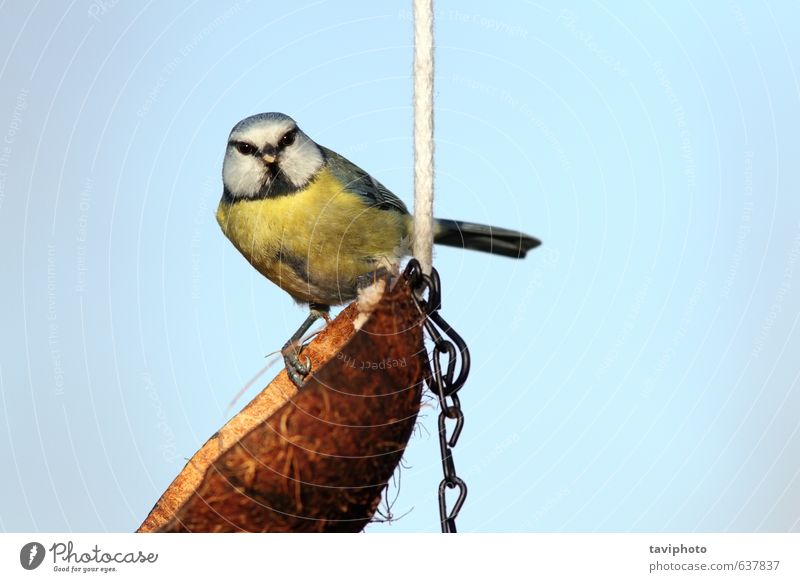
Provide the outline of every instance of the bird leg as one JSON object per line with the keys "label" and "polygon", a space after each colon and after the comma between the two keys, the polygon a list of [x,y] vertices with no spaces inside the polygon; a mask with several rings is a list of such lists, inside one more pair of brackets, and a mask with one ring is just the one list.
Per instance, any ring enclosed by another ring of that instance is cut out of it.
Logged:
{"label": "bird leg", "polygon": [[285,364],[288,376],[297,387],[301,388],[306,376],[310,373],[311,363],[308,357],[305,358],[306,362],[302,363],[299,358],[300,353],[303,347],[303,337],[316,320],[322,317],[326,322],[330,320],[329,313],[330,307],[326,305],[314,303],[309,303],[310,312],[308,316],[302,324],[281,349]]}

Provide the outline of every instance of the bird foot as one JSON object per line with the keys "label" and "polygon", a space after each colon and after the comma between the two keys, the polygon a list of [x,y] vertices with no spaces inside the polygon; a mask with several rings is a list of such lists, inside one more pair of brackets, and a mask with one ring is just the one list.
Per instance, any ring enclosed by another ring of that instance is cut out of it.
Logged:
{"label": "bird foot", "polygon": [[305,356],[305,363],[301,362],[299,356],[303,346],[294,342],[289,342],[282,348],[281,352],[283,356],[287,373],[290,379],[298,388],[302,388],[304,382],[311,369],[311,362],[309,358]]}

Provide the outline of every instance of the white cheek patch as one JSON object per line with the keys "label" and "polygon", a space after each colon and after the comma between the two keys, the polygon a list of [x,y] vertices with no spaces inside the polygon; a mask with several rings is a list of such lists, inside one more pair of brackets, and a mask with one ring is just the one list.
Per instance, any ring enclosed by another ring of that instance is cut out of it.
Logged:
{"label": "white cheek patch", "polygon": [[297,141],[291,146],[284,149],[280,155],[280,168],[283,174],[292,182],[295,187],[301,187],[307,184],[323,164],[323,158],[321,152],[314,142],[305,136],[298,133]]}
{"label": "white cheek patch", "polygon": [[244,197],[255,197],[260,191],[265,179],[265,169],[263,163],[253,156],[247,156],[231,150],[227,153],[223,166],[223,181],[230,194],[235,198]]}

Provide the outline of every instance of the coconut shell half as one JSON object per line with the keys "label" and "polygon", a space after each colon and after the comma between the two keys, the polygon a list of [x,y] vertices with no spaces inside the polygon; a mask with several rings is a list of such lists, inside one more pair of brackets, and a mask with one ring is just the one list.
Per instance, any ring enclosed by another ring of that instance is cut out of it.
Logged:
{"label": "coconut shell half", "polygon": [[[159,500],[137,531],[141,532],[358,532],[372,519],[385,488],[401,458],[416,421],[427,362],[420,317],[404,278],[399,279],[368,305],[350,304],[302,352],[312,360],[312,372],[299,392],[283,371],[251,402],[197,452]],[[364,312],[371,312],[357,332],[353,322],[366,316]]]}

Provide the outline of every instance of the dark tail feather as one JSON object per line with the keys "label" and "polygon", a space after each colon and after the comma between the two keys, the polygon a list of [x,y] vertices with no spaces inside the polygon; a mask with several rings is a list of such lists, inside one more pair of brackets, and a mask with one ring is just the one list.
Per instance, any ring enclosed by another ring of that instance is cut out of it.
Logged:
{"label": "dark tail feather", "polygon": [[526,256],[527,251],[534,249],[542,243],[538,239],[517,231],[485,225],[446,219],[437,219],[438,231],[434,238],[435,243],[454,247],[471,249],[514,258],[522,258]]}

